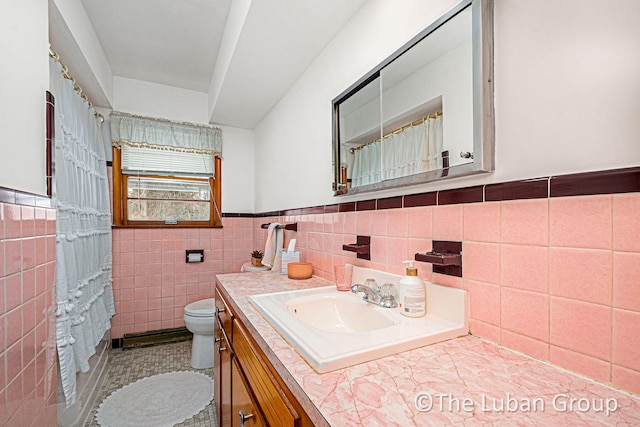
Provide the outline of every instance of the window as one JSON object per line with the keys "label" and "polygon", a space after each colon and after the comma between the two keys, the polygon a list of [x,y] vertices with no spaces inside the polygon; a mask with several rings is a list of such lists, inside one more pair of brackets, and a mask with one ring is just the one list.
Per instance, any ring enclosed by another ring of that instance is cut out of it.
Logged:
{"label": "window", "polygon": [[[210,130],[220,132],[216,127],[172,122],[127,115],[119,112],[111,112],[113,144],[113,171],[114,225],[119,226],[148,227],[221,227],[221,187],[220,183],[221,165],[220,150],[212,150]],[[150,143],[139,139],[163,140],[169,144]]]}

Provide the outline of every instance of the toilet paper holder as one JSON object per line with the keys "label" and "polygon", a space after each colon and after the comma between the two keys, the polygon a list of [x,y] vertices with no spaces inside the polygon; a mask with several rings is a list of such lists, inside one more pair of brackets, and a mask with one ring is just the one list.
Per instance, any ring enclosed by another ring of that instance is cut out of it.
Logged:
{"label": "toilet paper holder", "polygon": [[204,250],[186,250],[186,263],[192,263],[203,262],[204,260]]}

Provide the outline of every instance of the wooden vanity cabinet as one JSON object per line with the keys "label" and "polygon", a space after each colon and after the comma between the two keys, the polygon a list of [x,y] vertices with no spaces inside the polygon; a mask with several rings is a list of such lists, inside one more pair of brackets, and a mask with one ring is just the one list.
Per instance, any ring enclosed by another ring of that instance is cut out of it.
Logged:
{"label": "wooden vanity cabinet", "polygon": [[248,332],[246,328],[230,309],[221,293],[216,289],[216,307],[224,307],[224,311],[217,310],[216,316],[214,381],[215,385],[215,402],[220,427],[235,426],[272,426],[301,427],[313,425],[311,421]]}
{"label": "wooden vanity cabinet", "polygon": [[236,359],[232,362],[231,369],[232,391],[232,407],[231,411],[233,427],[257,427],[267,425],[264,420],[254,398],[249,390],[249,386]]}
{"label": "wooden vanity cabinet", "polygon": [[233,314],[220,296],[216,292],[215,303],[214,332],[214,397],[218,418],[218,426],[227,426],[231,425],[231,403],[232,351],[231,338],[232,330]]}

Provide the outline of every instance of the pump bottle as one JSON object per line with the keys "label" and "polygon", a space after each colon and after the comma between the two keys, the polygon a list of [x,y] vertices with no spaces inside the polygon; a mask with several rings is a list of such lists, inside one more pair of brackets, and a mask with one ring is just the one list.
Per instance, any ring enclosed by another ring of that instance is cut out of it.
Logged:
{"label": "pump bottle", "polygon": [[426,313],[426,289],[424,281],[417,275],[417,270],[414,266],[414,261],[409,260],[402,262],[410,264],[406,269],[406,276],[399,280],[399,305],[401,314],[410,317],[423,317]]}

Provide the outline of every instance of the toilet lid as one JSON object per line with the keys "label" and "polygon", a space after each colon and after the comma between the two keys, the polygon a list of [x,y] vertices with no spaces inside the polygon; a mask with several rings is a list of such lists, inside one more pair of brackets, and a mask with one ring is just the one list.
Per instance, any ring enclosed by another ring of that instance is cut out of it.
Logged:
{"label": "toilet lid", "polygon": [[191,316],[200,317],[214,316],[215,312],[215,306],[213,297],[208,299],[198,300],[187,305],[184,310],[186,314]]}
{"label": "toilet lid", "polygon": [[243,264],[241,268],[241,272],[259,272],[271,270],[271,268],[264,266],[253,266],[251,262],[247,262]]}

